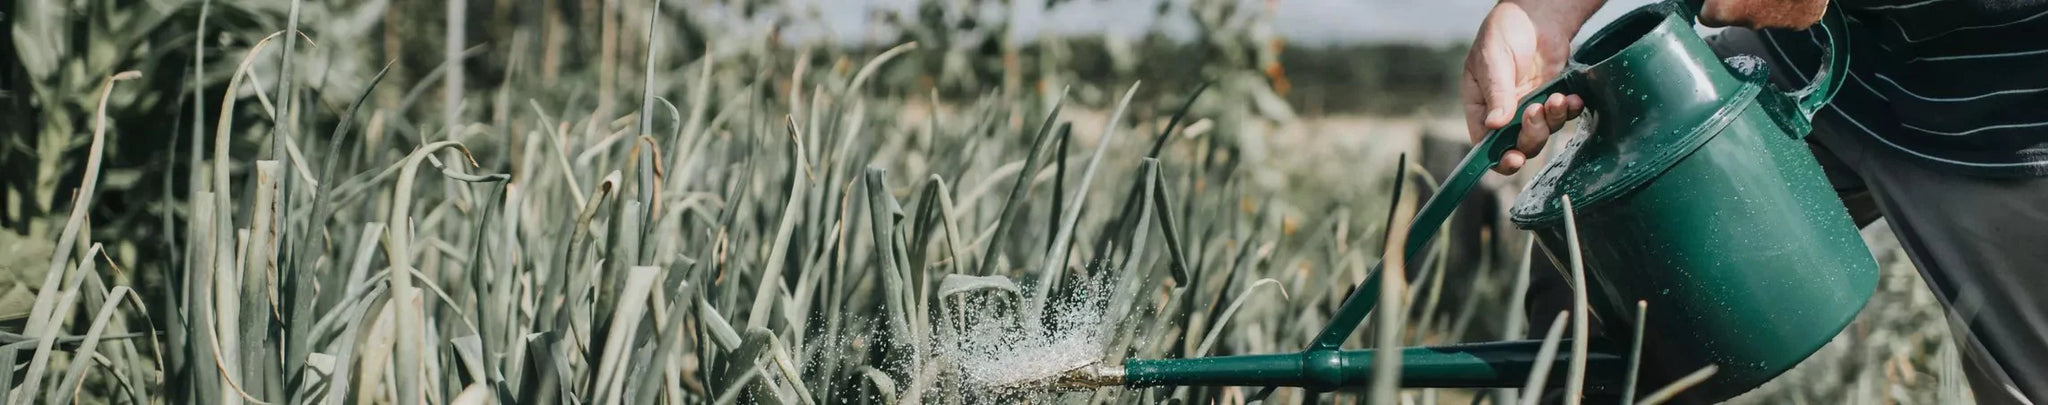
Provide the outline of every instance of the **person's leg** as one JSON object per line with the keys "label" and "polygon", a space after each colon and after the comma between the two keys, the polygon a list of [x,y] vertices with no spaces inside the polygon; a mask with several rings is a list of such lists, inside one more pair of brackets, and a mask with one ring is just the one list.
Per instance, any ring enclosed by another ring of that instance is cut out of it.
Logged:
{"label": "person's leg", "polygon": [[[1815,139],[1838,152],[1869,186],[1878,207],[1916,267],[1944,305],[1954,338],[1963,354],[1964,371],[1980,404],[2028,404],[2028,398],[2048,398],[2048,293],[2039,290],[2048,286],[2048,203],[2048,178],[1998,179],[1965,176],[1937,169],[1858,133],[1839,131],[1817,132]],[[1850,123],[1818,119],[1815,126],[1839,128]]]}

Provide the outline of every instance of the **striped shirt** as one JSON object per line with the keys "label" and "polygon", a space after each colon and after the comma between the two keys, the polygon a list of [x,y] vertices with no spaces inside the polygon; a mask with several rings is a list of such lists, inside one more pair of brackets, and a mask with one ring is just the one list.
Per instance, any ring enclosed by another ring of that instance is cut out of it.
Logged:
{"label": "striped shirt", "polygon": [[[1967,173],[2003,177],[2048,176],[2048,0],[1840,0],[1851,35],[1850,75],[1828,109],[1816,118],[1831,119],[1912,156]],[[1819,64],[1824,35],[1818,28],[1804,31],[1763,30],[1765,43],[1802,79],[1812,77]]]}

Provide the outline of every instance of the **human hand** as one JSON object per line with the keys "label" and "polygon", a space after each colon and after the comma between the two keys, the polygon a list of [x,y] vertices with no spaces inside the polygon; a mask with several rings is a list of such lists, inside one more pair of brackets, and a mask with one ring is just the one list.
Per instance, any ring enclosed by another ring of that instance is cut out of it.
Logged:
{"label": "human hand", "polygon": [[1494,168],[1497,173],[1510,174],[1517,172],[1529,158],[1540,152],[1552,132],[1583,111],[1583,100],[1576,95],[1554,94],[1539,102],[1524,107],[1519,104],[1521,98],[1558,74],[1569,59],[1571,38],[1598,2],[1550,3],[1565,6],[1591,6],[1584,9],[1529,7],[1521,2],[1505,1],[1496,5],[1484,20],[1466,60],[1460,90],[1470,140],[1476,143],[1488,133],[1507,125],[1518,112],[1523,120],[1514,148],[1508,151]]}

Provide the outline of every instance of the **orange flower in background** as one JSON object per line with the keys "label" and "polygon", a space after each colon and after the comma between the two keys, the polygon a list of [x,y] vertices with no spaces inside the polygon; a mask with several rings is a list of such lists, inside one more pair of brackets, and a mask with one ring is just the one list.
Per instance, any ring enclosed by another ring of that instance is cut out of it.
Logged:
{"label": "orange flower in background", "polygon": [[1285,75],[1284,69],[1280,63],[1276,60],[1267,64],[1264,69],[1265,74],[1271,83],[1273,89],[1276,94],[1283,96],[1287,95],[1291,86]]}
{"label": "orange flower in background", "polygon": [[[1284,96],[1288,94],[1291,84],[1286,77],[1284,69],[1280,62],[1279,54],[1284,48],[1284,39],[1276,35],[1267,43],[1267,55],[1272,55],[1273,59],[1264,66],[1264,72],[1269,80],[1274,91],[1277,95]],[[1266,0],[1265,5],[1267,15],[1275,15],[1279,0]]]}

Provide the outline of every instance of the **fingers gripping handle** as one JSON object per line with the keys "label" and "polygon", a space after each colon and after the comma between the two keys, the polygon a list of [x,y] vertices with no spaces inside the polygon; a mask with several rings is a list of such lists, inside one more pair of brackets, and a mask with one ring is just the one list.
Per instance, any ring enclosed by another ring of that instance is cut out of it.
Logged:
{"label": "fingers gripping handle", "polygon": [[1705,0],[1679,0],[1666,3],[1676,6],[1681,16],[1687,21],[1697,21],[1702,12],[1704,6]]}
{"label": "fingers gripping handle", "polygon": [[1407,234],[1403,257],[1410,257],[1421,252],[1441,227],[1443,223],[1485,173],[1498,164],[1505,153],[1517,146],[1523,126],[1523,113],[1529,105],[1538,104],[1553,94],[1572,93],[1580,71],[1575,67],[1568,70],[1523,98],[1515,107],[1511,120],[1501,128],[1493,130],[1475,144],[1473,149],[1454,172],[1445,181],[1439,192],[1431,197],[1422,207]]}
{"label": "fingers gripping handle", "polygon": [[[1552,94],[1572,92],[1578,80],[1578,68],[1572,68],[1522,99],[1509,123],[1489,133],[1477,143],[1437,192],[1424,203],[1406,234],[1402,257],[1412,257],[1422,251],[1439,230],[1444,222],[1484,174],[1497,164],[1505,153],[1516,146],[1522,126],[1521,111],[1529,105],[1539,103]],[[1367,279],[1362,282],[1344,302],[1311,346],[1311,350],[1335,350],[1355,331],[1378,301],[1381,275],[1385,269],[1382,262],[1374,266]]]}

